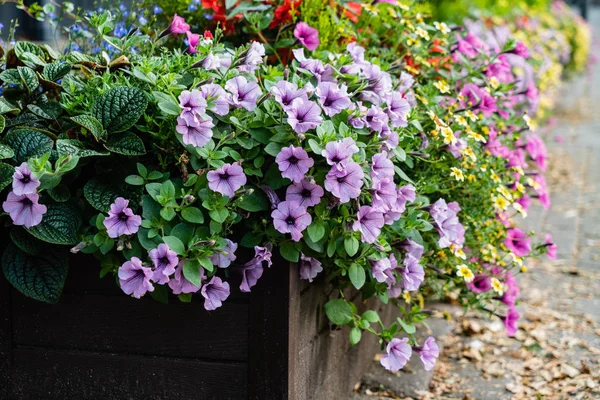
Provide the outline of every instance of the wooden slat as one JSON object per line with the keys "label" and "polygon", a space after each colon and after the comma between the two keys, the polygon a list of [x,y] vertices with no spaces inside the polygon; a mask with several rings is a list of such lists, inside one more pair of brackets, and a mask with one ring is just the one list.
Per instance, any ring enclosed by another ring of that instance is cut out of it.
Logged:
{"label": "wooden slat", "polygon": [[8,398],[9,389],[8,384],[9,380],[8,377],[12,357],[11,322],[10,291],[10,285],[4,278],[0,271],[0,398],[4,399]]}
{"label": "wooden slat", "polygon": [[211,312],[204,311],[202,299],[195,299],[189,305],[176,300],[166,305],[160,304],[149,298],[138,300],[125,296],[79,295],[64,294],[57,306],[34,301],[16,293],[13,297],[13,327],[15,344],[32,345],[52,348],[135,354],[159,355],[188,358],[202,358],[247,361],[248,343],[248,304],[225,303],[221,308]]}
{"label": "wooden slat", "polygon": [[240,400],[247,398],[246,383],[247,364],[243,363],[218,363],[179,359],[101,354],[82,352],[67,352],[33,348],[16,347],[14,351],[14,362],[10,382],[13,397],[20,399],[159,399],[229,399]]}

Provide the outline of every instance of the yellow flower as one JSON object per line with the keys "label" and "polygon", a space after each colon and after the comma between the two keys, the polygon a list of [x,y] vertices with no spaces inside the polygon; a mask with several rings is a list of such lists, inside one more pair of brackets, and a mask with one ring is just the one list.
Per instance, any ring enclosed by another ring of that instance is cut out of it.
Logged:
{"label": "yellow flower", "polygon": [[498,210],[503,211],[507,209],[510,204],[504,197],[500,196],[492,196],[495,206]]}
{"label": "yellow flower", "polygon": [[492,76],[489,80],[490,85],[493,89],[497,89],[500,83],[498,79],[494,76]]}
{"label": "yellow flower", "polygon": [[397,4],[399,8],[400,8],[405,11],[408,11],[409,9],[409,7],[405,4],[401,2],[398,2]]}
{"label": "yellow flower", "polygon": [[470,182],[475,182],[477,179],[475,175],[471,174],[470,173],[467,177],[467,180]]}
{"label": "yellow flower", "polygon": [[410,304],[411,302],[411,297],[410,292],[406,291],[404,291],[402,295],[406,303]]}
{"label": "yellow flower", "polygon": [[420,37],[428,41],[430,40],[430,37],[427,31],[420,27],[418,27],[415,32]]}
{"label": "yellow flower", "polygon": [[502,296],[504,293],[504,287],[502,283],[496,278],[495,277],[491,279],[491,284],[494,291],[500,296]]}
{"label": "yellow flower", "polygon": [[468,134],[468,136],[475,140],[475,141],[483,143],[487,143],[485,142],[487,141],[484,136],[478,133],[476,133],[472,131],[471,130]]}
{"label": "yellow flower", "polygon": [[520,272],[525,273],[527,272],[528,268],[525,266],[523,266],[520,268]]}
{"label": "yellow flower", "polygon": [[438,30],[444,34],[447,34],[451,32],[451,30],[446,23],[443,22],[441,23],[437,21],[434,22],[434,27]]}
{"label": "yellow flower", "polygon": [[474,279],[474,275],[467,265],[463,264],[459,264],[458,266],[457,264],[457,270],[456,275],[460,277],[463,277],[464,281],[468,283],[472,282]]}
{"label": "yellow flower", "polygon": [[540,185],[538,182],[531,178],[527,178],[527,184],[533,188],[533,189],[537,191],[538,190],[542,187]]}
{"label": "yellow flower", "polygon": [[503,186],[501,186],[496,189],[496,191],[497,191],[503,195],[507,200],[511,201],[513,198],[513,197],[509,190]]}
{"label": "yellow flower", "polygon": [[524,171],[521,166],[515,166],[514,165],[513,170],[516,172],[521,175],[524,175],[525,174]]}
{"label": "yellow flower", "polygon": [[533,132],[535,132],[537,129],[537,123],[530,118],[529,115],[525,114],[523,117],[529,129]]}
{"label": "yellow flower", "polygon": [[466,260],[466,255],[462,248],[457,248],[453,243],[451,246],[451,250],[453,251],[455,256],[461,259]]}
{"label": "yellow flower", "polygon": [[449,93],[450,91],[450,87],[448,83],[444,80],[439,80],[441,81],[436,81],[433,85],[442,93]]}
{"label": "yellow flower", "polygon": [[450,176],[454,177],[457,181],[464,181],[464,177],[463,172],[459,169],[455,167],[450,167],[451,171]]}
{"label": "yellow flower", "polygon": [[467,127],[468,125],[468,121],[462,116],[456,116],[456,122],[460,125],[464,127]]}
{"label": "yellow flower", "polygon": [[468,157],[474,162],[478,159],[477,158],[472,149],[468,147],[461,152]]}
{"label": "yellow flower", "polygon": [[519,182],[518,181],[515,185],[518,192],[523,193],[525,193],[526,189],[524,185]]}
{"label": "yellow flower", "polygon": [[467,110],[465,113],[470,120],[474,122],[478,121],[479,117],[472,112],[471,110]]}
{"label": "yellow flower", "polygon": [[493,171],[491,171],[491,175],[490,175],[493,181],[497,183],[500,183],[501,181],[500,177]]}
{"label": "yellow flower", "polygon": [[457,143],[457,138],[455,137],[451,128],[447,126],[445,126],[440,129],[443,139],[444,143],[448,145],[448,144],[452,144],[453,145]]}

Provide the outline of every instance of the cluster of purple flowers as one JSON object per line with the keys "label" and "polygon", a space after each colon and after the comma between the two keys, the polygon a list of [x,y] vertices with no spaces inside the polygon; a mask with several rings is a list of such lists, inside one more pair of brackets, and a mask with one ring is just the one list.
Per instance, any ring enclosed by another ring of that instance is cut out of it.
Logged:
{"label": "cluster of purple flowers", "polygon": [[47,211],[47,207],[39,202],[39,195],[36,191],[40,185],[40,181],[34,175],[25,161],[20,166],[16,167],[13,175],[12,190],[8,195],[6,201],[3,202],[3,210],[8,213],[14,224],[29,228],[37,225],[41,223],[43,216]]}

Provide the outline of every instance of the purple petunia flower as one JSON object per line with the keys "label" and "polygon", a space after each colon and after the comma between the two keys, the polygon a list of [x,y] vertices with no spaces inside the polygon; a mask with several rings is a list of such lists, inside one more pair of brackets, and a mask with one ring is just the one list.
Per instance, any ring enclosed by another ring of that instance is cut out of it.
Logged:
{"label": "purple petunia flower", "polygon": [[354,198],[359,198],[363,184],[364,173],[360,165],[354,162],[348,162],[344,170],[339,171],[334,168],[327,174],[324,185],[326,190],[327,190],[339,199],[341,203],[345,203]]}
{"label": "purple petunia flower", "polygon": [[168,282],[171,275],[175,273],[175,268],[179,262],[176,252],[172,251],[167,244],[162,243],[157,248],[153,249],[149,252],[149,256],[153,263],[154,267],[153,275],[151,280],[159,284],[164,284]]}
{"label": "purple petunia flower", "polygon": [[352,102],[351,102],[347,92],[347,88],[345,85],[339,86],[335,83],[331,82],[320,82],[316,89],[316,93],[324,112],[327,116],[331,117],[341,112],[346,109],[350,109]]}
{"label": "purple petunia flower", "polygon": [[311,27],[304,22],[298,22],[293,33],[300,43],[305,46],[308,50],[313,51],[318,47],[320,43],[319,38],[319,33],[317,29]]}
{"label": "purple petunia flower", "polygon": [[242,168],[239,164],[232,164],[226,163],[220,168],[214,171],[208,172],[207,176],[209,188],[212,190],[230,198],[234,197],[236,191],[246,184],[247,180]]}
{"label": "purple petunia flower", "polygon": [[118,270],[118,275],[120,286],[124,293],[125,293],[139,299],[148,292],[154,291],[154,287],[150,281],[153,275],[152,269],[148,267],[144,267],[141,260],[136,257],[132,257],[130,261],[125,262]]}
{"label": "purple petunia flower", "polygon": [[205,298],[204,307],[208,311],[214,310],[222,306],[222,302],[228,298],[230,294],[230,288],[229,283],[222,281],[218,276],[213,276],[213,278],[207,283],[202,286],[201,291],[202,296]]}
{"label": "purple petunia flower", "polygon": [[410,358],[412,354],[412,349],[408,342],[408,338],[398,339],[400,338],[393,338],[388,344],[386,348],[386,354],[382,355],[380,359],[381,365],[386,369],[392,372],[396,372],[403,368]]}
{"label": "purple petunia flower", "polygon": [[502,318],[505,326],[505,330],[508,336],[514,336],[518,329],[517,322],[520,317],[519,313],[517,311],[515,307],[510,307],[507,312],[506,317]]}
{"label": "purple petunia flower", "polygon": [[487,292],[492,289],[491,278],[486,274],[477,274],[472,281],[467,283],[466,285],[468,289],[475,293],[483,293]]}
{"label": "purple petunia flower", "polygon": [[272,263],[271,259],[272,255],[271,251],[273,246],[269,243],[265,247],[257,246],[254,247],[255,255],[252,259],[243,266],[242,273],[242,282],[239,289],[243,292],[250,292],[252,287],[254,286],[263,274],[263,262],[267,262],[267,266],[270,267]]}
{"label": "purple petunia flower", "polygon": [[176,14],[175,14],[171,23],[170,26],[159,35],[159,39],[169,34],[184,34],[190,30],[190,26],[185,22],[184,18],[180,17]]}
{"label": "purple petunia flower", "polygon": [[375,278],[377,282],[384,283],[392,284],[396,281],[393,272],[393,267],[391,263],[390,258],[382,258],[381,260],[373,261],[371,260],[372,267],[371,269],[373,277]]}
{"label": "purple petunia flower", "polygon": [[383,179],[379,180],[375,180],[373,185],[372,192],[372,204],[374,208],[382,211],[386,211],[394,209],[398,199],[398,194],[396,186],[394,182],[388,179]]}
{"label": "purple petunia flower", "polygon": [[228,95],[222,87],[217,84],[211,83],[200,86],[201,93],[208,103],[209,109],[216,114],[223,116],[227,115],[229,112],[229,106]]}
{"label": "purple petunia flower", "polygon": [[207,103],[204,97],[200,91],[196,89],[189,91],[183,91],[179,96],[179,100],[182,111],[180,115],[189,125],[193,125],[199,123],[206,111]]}
{"label": "purple petunia flower", "polygon": [[234,242],[229,239],[224,239],[226,243],[225,247],[221,249],[215,251],[215,253],[211,256],[210,261],[215,265],[220,268],[228,268],[231,262],[236,260],[235,252],[238,248],[238,244]]}
{"label": "purple petunia flower", "polygon": [[177,122],[176,131],[182,135],[182,140],[184,144],[196,147],[203,147],[209,142],[213,135],[212,128],[214,125],[210,117],[204,120],[199,118],[195,121],[190,121],[180,116],[181,117],[177,117]]}
{"label": "purple petunia flower", "polygon": [[461,248],[464,242],[464,237],[465,229],[459,221],[457,214],[460,210],[458,203],[454,202],[447,204],[444,199],[438,199],[430,208],[429,212],[434,220],[434,225],[440,236],[438,243],[441,248],[445,248],[453,244]]}
{"label": "purple petunia flower", "polygon": [[375,154],[372,158],[371,173],[371,177],[373,181],[377,180],[388,179],[393,181],[394,174],[395,174],[393,162],[388,158],[388,154],[385,152]]}
{"label": "purple petunia flower", "polygon": [[38,225],[42,220],[43,216],[47,211],[47,206],[38,203],[39,199],[39,195],[36,193],[18,195],[10,191],[5,202],[3,202],[3,210],[9,214],[14,224],[28,228]]}
{"label": "purple petunia flower", "polygon": [[369,206],[361,206],[357,214],[357,221],[355,221],[352,227],[354,231],[361,232],[361,237],[364,242],[370,243],[374,243],[377,239],[381,232],[381,229],[384,225],[383,213]]}
{"label": "purple petunia flower", "polygon": [[293,100],[290,107],[286,111],[288,117],[287,121],[297,134],[304,133],[311,129],[314,129],[322,123],[321,110],[317,104],[314,101],[306,100],[300,97]]}
{"label": "purple petunia flower", "polygon": [[258,42],[252,42],[248,50],[243,53],[243,58],[240,60],[242,65],[240,65],[239,70],[242,72],[252,72],[256,70],[258,66],[263,63],[263,58],[265,55],[265,49],[263,44]]}
{"label": "purple petunia flower", "polygon": [[15,171],[12,177],[13,179],[12,186],[14,194],[19,195],[31,194],[36,193],[38,186],[39,188],[40,183],[39,179],[35,178],[27,163],[23,162],[21,165],[15,168]]}
{"label": "purple petunia flower", "polygon": [[366,124],[369,128],[378,133],[382,133],[384,129],[388,125],[389,119],[388,115],[377,105],[372,105],[368,110],[365,118]]}
{"label": "purple petunia flower", "polygon": [[436,361],[439,356],[439,348],[434,338],[430,336],[425,341],[422,346],[415,348],[424,365],[425,372],[432,370],[436,363]]}
{"label": "purple petunia flower", "polygon": [[323,270],[322,266],[320,262],[314,258],[310,257],[306,257],[302,252],[300,255],[299,272],[300,278],[312,282],[315,277]]}
{"label": "purple petunia flower", "polygon": [[256,107],[257,99],[262,93],[257,83],[252,81],[248,81],[244,76],[236,76],[226,82],[225,87],[231,94],[229,98],[231,105],[237,108],[243,107],[248,111],[253,111]]}
{"label": "purple petunia flower", "polygon": [[387,102],[387,106],[384,111],[385,111],[394,127],[406,127],[408,123],[407,119],[409,112],[410,114],[411,107],[409,103],[400,92],[393,92],[390,97],[389,101]]}
{"label": "purple petunia flower", "polygon": [[423,267],[419,264],[419,260],[411,255],[407,254],[403,262],[405,267],[401,269],[402,279],[402,284],[404,289],[408,291],[417,291],[424,279],[425,275]]}
{"label": "purple petunia flower", "polygon": [[286,111],[290,108],[293,101],[298,98],[304,101],[308,101],[307,93],[305,89],[299,89],[296,84],[288,81],[283,80],[276,83],[277,84],[271,88],[271,92],[274,96],[275,100],[281,105],[284,111]]}
{"label": "purple petunia flower", "polygon": [[405,239],[399,246],[399,247],[407,252],[407,255],[411,255],[413,257],[418,260],[420,260],[424,252],[424,247],[410,239]]}
{"label": "purple petunia flower", "polygon": [[307,152],[303,148],[290,145],[291,146],[282,148],[278,154],[275,160],[281,172],[282,177],[287,178],[297,183],[303,180],[305,175],[314,164],[314,160],[308,156]]}
{"label": "purple petunia flower", "polygon": [[358,153],[359,149],[352,138],[345,138],[341,141],[332,141],[327,143],[324,150],[321,152],[322,156],[326,158],[328,164],[332,165],[333,169],[340,171],[344,170],[346,163],[352,160],[352,155]]}
{"label": "purple petunia flower", "polygon": [[302,179],[299,183],[295,183],[287,187],[286,194],[286,201],[291,202],[296,202],[302,207],[306,208],[317,205],[320,201],[324,194],[323,188],[317,184],[311,182],[306,179]]}
{"label": "purple petunia flower", "polygon": [[507,247],[510,250],[516,255],[520,257],[527,255],[531,250],[530,243],[531,239],[527,237],[527,234],[521,230],[517,228],[507,230],[507,236],[504,243]]}
{"label": "purple petunia flower", "polygon": [[280,233],[290,233],[294,241],[298,242],[303,236],[302,232],[311,224],[312,220],[311,215],[307,213],[305,208],[298,205],[299,204],[286,201],[282,201],[278,206],[271,214],[274,226]]}
{"label": "purple petunia flower", "polygon": [[110,238],[116,238],[122,235],[132,235],[138,232],[141,222],[141,217],[134,214],[131,208],[128,208],[129,201],[119,196],[110,207],[109,216],[105,218],[103,223],[107,230],[107,233]]}
{"label": "purple petunia flower", "polygon": [[516,279],[510,271],[506,274],[505,281],[506,289],[503,295],[499,300],[510,307],[514,307],[518,296],[520,292],[519,290],[518,283]]}

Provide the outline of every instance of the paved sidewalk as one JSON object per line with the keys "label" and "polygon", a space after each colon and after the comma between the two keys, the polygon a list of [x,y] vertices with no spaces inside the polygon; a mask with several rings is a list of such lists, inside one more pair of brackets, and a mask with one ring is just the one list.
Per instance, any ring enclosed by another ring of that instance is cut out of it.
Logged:
{"label": "paved sidewalk", "polygon": [[[444,348],[429,387],[427,379],[416,379],[419,373],[394,376],[386,372],[373,372],[364,379],[362,399],[374,398],[376,390],[380,398],[461,399],[600,399],[600,64],[595,64],[589,75],[565,84],[555,115],[555,124],[545,136],[551,156],[547,178],[551,192],[552,206],[548,211],[534,205],[521,227],[542,234],[551,233],[559,248],[557,261],[550,261],[546,258],[528,263],[529,272],[519,275],[521,295],[518,309],[521,315],[520,329],[515,338],[507,338],[501,321],[492,321],[476,314],[463,315],[461,310],[447,310],[453,317],[449,334],[443,339]],[[595,27],[595,37],[600,39],[600,8],[591,12],[591,25]]]}

